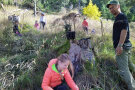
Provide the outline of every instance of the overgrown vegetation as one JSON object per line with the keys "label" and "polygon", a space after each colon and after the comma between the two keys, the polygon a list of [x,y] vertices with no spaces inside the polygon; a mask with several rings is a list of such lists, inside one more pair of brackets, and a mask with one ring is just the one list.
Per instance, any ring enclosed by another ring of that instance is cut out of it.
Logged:
{"label": "overgrown vegetation", "polygon": [[[65,50],[63,49],[67,47],[65,46],[61,47],[65,42],[66,41],[65,34],[63,38],[64,31],[56,34],[43,33],[43,34],[37,31],[33,30],[32,29],[32,28],[26,26],[24,29],[25,32],[22,32],[23,36],[23,37],[14,36],[14,35],[12,32],[12,28],[5,28],[5,30],[3,30],[3,35],[1,36],[2,42],[0,43],[2,47],[0,51],[2,51],[0,57],[0,62],[3,64],[0,64],[1,69],[2,71],[0,77],[1,75],[1,82],[0,87],[3,88],[7,89],[9,87],[10,90],[11,88],[12,86],[13,88],[15,90],[21,90],[27,88],[28,90],[28,88],[32,89],[32,88],[36,90],[35,88],[40,88],[43,74],[49,60],[53,58],[56,58],[58,54],[65,52],[67,49]],[[30,30],[26,32],[25,29],[29,29]],[[11,80],[9,83],[9,78],[11,78]],[[60,49],[56,49],[60,47],[62,48]],[[14,83],[16,87],[13,87],[14,85]],[[8,76],[8,77],[6,76],[7,74]],[[4,49],[3,51],[1,50]],[[37,83],[38,81],[38,85]]]}
{"label": "overgrown vegetation", "polygon": [[[23,23],[23,27],[20,27],[22,35],[24,36],[20,37],[16,36],[12,33],[12,25],[13,24],[9,23],[5,18],[4,21],[1,21],[2,25],[0,29],[0,89],[5,90],[41,90],[41,84],[44,73],[44,71],[47,67],[48,63],[50,59],[55,58],[62,53],[68,52],[69,46],[69,41],[67,41],[65,33],[63,27],[62,30],[58,30],[59,25],[54,27],[53,27],[56,32],[53,32],[51,25],[51,23],[47,23],[49,27],[50,28],[45,30],[47,31],[40,31],[36,30],[28,23]],[[83,68],[83,72],[81,72],[75,77],[75,81],[81,90],[91,90],[89,89],[98,90],[126,90],[125,84],[122,81],[118,74],[118,71],[114,56],[115,56],[112,44],[111,36],[109,32],[105,32],[107,33],[103,36],[96,34],[92,35],[90,34],[92,38],[92,44],[94,47],[96,61],[94,66],[88,61],[86,61]],[[81,38],[87,37],[80,29],[82,28],[78,27],[77,27],[76,31],[77,41]],[[132,51],[132,56],[131,58],[134,62],[135,56],[135,48],[133,48]],[[134,37],[134,24],[130,25],[130,26],[132,30],[132,34]],[[135,47],[135,43],[134,38],[131,39],[133,46],[134,47]],[[97,30],[100,30],[100,27],[97,27]],[[97,26],[98,26],[99,22],[96,22]],[[106,27],[103,29],[107,29]],[[51,27],[51,31],[49,31],[50,29]]]}
{"label": "overgrown vegetation", "polygon": [[[44,71],[47,66],[48,61],[53,58],[55,58],[60,54],[68,51],[69,47],[68,45],[69,41],[66,41],[66,36],[64,32],[54,33],[56,34],[46,33],[41,33],[32,29],[30,26],[25,26],[24,24],[25,27],[23,28],[25,32],[22,32],[23,36],[24,37],[18,37],[13,35],[11,27],[6,27],[4,31],[3,29],[3,33],[0,37],[2,41],[0,42],[1,46],[3,46],[0,51],[3,49],[0,56],[0,73],[1,71],[0,78],[0,85],[1,89],[18,90],[23,90],[27,89],[36,90],[41,89],[41,84]],[[123,87],[124,83],[123,84],[121,80],[117,73],[118,72],[116,63],[114,57],[114,51],[112,46],[111,37],[107,35],[103,37],[97,36],[94,38],[92,40],[96,53],[96,62],[95,66],[91,66],[90,62],[86,62],[84,68],[83,72],[82,72],[75,78],[76,82],[79,86],[80,90],[87,90],[91,88],[96,89],[104,90],[105,89],[115,89],[119,90],[123,89],[127,89]],[[85,77],[87,84],[86,82],[86,86],[82,80],[82,78],[84,79]],[[25,29],[29,29],[29,31],[25,31]],[[134,49],[133,49],[132,53],[135,53]],[[133,54],[132,59],[134,59],[134,54]],[[78,35],[82,35],[84,34],[80,34]],[[77,37],[81,37],[83,36],[79,36]]]}
{"label": "overgrown vegetation", "polygon": [[83,8],[83,14],[92,19],[100,20],[99,19],[101,15],[101,12],[100,12],[98,7],[95,5],[93,5],[92,0],[90,0],[89,4],[88,5],[88,6]]}
{"label": "overgrown vegetation", "polygon": [[[45,12],[49,12],[49,13],[53,12],[57,12],[61,10],[63,9],[61,8],[67,8],[63,10],[72,10],[76,8],[80,9],[78,10],[82,12],[82,9],[88,5],[90,1],[91,0],[57,0],[57,2],[54,0],[0,0],[0,2],[4,3],[2,4],[11,5],[19,5],[21,7],[32,9],[34,10],[34,1],[38,2],[37,3],[37,9],[38,11],[41,10]],[[121,6],[122,12],[126,14],[130,22],[131,21],[135,21],[135,4],[134,6],[135,1],[133,0],[129,1],[125,0],[119,0]],[[96,0],[92,0],[94,5],[96,5],[99,9],[101,12],[103,18],[110,19],[114,19],[112,15],[110,14],[108,9],[106,7],[107,2],[108,4],[108,0],[99,0],[101,1]]]}

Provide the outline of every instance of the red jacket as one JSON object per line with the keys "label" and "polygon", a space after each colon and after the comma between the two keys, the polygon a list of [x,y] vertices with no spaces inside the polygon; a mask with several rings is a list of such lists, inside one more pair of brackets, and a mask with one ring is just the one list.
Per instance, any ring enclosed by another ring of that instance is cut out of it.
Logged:
{"label": "red jacket", "polygon": [[83,28],[84,27],[88,27],[88,23],[85,19],[82,23]]}
{"label": "red jacket", "polygon": [[[56,87],[56,86],[61,84],[62,83],[60,74],[57,72],[53,70],[55,69],[51,68],[56,64],[57,59],[53,59],[49,62],[48,67],[45,72],[42,83],[42,86],[43,90],[54,90],[52,88]],[[69,69],[65,69],[62,73],[62,74],[66,81],[68,85],[71,89],[72,90],[79,90],[78,86],[75,84],[68,70]]]}

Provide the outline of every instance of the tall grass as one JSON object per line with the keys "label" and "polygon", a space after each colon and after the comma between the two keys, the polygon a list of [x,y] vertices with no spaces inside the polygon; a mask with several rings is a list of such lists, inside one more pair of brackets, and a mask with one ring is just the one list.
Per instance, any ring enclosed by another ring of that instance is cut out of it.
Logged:
{"label": "tall grass", "polygon": [[[21,37],[16,37],[12,32],[12,24],[7,22],[7,16],[10,14],[4,14],[0,12],[3,16],[4,17],[0,17],[0,49],[2,52],[0,51],[0,89],[7,90],[27,90],[25,89],[36,90],[41,89],[41,84],[44,73],[44,71],[47,67],[48,63],[50,59],[55,58],[60,54],[64,52],[68,52],[69,47],[69,43],[66,39],[66,36],[63,27],[58,25],[54,27],[53,28],[52,23],[56,18],[60,18],[64,15],[48,15],[46,14],[45,16],[47,20],[47,25],[45,31],[41,31],[41,30],[38,31],[33,27],[35,20],[39,20],[40,16],[33,17],[32,12],[34,11],[29,11],[22,16],[21,17],[21,21],[20,26],[22,23],[23,27],[19,27],[22,29],[21,32],[24,35]],[[79,74],[76,78],[75,80],[78,85],[79,85],[80,89],[81,90],[97,89],[100,90],[118,90],[123,89],[123,84],[118,74],[117,73],[117,67],[116,62],[114,56],[114,49],[113,49],[111,37],[112,21],[109,21],[103,20],[104,29],[106,33],[104,37],[101,37],[100,27],[100,23],[101,22],[88,19],[89,25],[90,30],[88,35],[82,31],[81,23],[84,17],[80,17],[76,23],[76,39],[78,40],[81,38],[87,37],[91,35],[90,32],[93,28],[97,31],[96,32],[95,34],[91,36],[92,38],[92,44],[94,48],[97,55],[95,58],[96,58],[96,62],[95,66],[92,66],[90,62],[86,62],[84,66],[84,71]],[[10,7],[10,9],[6,6],[6,10],[10,12],[10,10],[18,9],[15,7]],[[132,52],[132,57],[133,61],[135,59],[134,57],[135,49],[133,49]],[[134,39],[131,39],[133,43],[133,47],[134,45]],[[17,15],[20,12],[16,12]],[[24,15],[25,19],[22,19]],[[83,82],[84,78],[86,82]],[[107,24],[109,23],[110,25]]]}

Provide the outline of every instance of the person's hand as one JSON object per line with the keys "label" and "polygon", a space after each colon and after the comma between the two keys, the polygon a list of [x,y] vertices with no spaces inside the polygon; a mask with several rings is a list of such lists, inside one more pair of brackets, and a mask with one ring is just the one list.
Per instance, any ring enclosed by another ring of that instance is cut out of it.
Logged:
{"label": "person's hand", "polygon": [[123,47],[117,46],[116,50],[116,54],[119,55],[121,55],[123,51]]}

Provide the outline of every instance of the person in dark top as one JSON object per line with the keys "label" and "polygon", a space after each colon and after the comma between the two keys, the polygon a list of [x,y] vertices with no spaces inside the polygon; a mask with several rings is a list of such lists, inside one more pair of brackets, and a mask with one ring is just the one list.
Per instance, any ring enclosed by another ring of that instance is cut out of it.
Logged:
{"label": "person in dark top", "polygon": [[15,35],[22,36],[19,31],[18,24],[20,23],[17,21],[15,21],[13,28],[13,33],[15,33]]}
{"label": "person in dark top", "polygon": [[135,90],[135,81],[129,69],[130,68],[134,70],[132,71],[135,71],[135,67],[131,60],[129,59],[130,55],[130,50],[132,46],[132,45],[129,39],[130,36],[129,31],[129,26],[127,17],[122,13],[120,9],[120,5],[118,1],[114,0],[110,1],[109,0],[109,4],[108,2],[107,7],[110,11],[115,17],[115,20],[113,26],[113,36],[112,34],[113,41],[113,45],[115,49],[116,55],[116,61],[118,65],[119,73],[121,77],[125,82],[127,85],[129,90]]}
{"label": "person in dark top", "polygon": [[129,38],[129,26],[127,18],[123,13],[119,13],[115,18],[115,21],[113,27],[113,42],[114,48],[116,48],[119,42],[120,38],[121,31],[124,29],[124,31],[125,29],[127,33],[124,43],[130,43]]}

